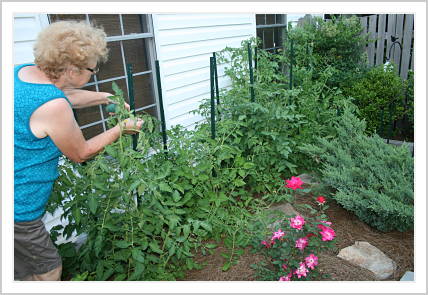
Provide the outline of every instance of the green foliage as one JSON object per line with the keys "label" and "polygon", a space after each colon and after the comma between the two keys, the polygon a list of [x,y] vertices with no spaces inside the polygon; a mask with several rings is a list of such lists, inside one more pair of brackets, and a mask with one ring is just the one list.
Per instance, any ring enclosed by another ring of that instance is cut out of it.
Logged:
{"label": "green foliage", "polygon": [[[237,262],[245,247],[251,244],[259,225],[253,221],[260,212],[274,202],[290,200],[291,195],[277,189],[278,179],[314,169],[318,164],[335,158],[326,154],[316,155],[298,147],[305,145],[319,151],[318,138],[335,145],[331,149],[340,147],[337,137],[345,136],[349,146],[337,154],[345,160],[357,152],[357,143],[364,146],[359,165],[366,165],[378,152],[363,154],[372,147],[361,139],[364,128],[359,122],[351,122],[357,131],[347,133],[337,128],[337,117],[345,110],[356,111],[352,101],[330,83],[337,73],[335,68],[327,66],[318,71],[313,68],[299,68],[300,84],[289,90],[287,76],[280,70],[287,59],[287,55],[275,55],[259,50],[254,85],[249,85],[247,43],[256,48],[255,39],[242,42],[242,48],[228,48],[219,54],[218,61],[226,65],[225,72],[231,79],[232,86],[221,92],[220,103],[217,107],[216,138],[212,140],[210,132],[209,102],[203,103],[198,112],[207,119],[190,130],[177,126],[168,130],[168,151],[163,151],[159,122],[147,114],[140,115],[144,120],[143,129],[139,132],[136,151],[132,149],[132,136],[126,135],[107,147],[94,158],[83,165],[66,160],[60,168],[60,177],[56,183],[48,210],[52,212],[58,207],[62,207],[66,226],[56,226],[51,233],[54,241],[62,234],[66,239],[75,234],[86,234],[87,240],[78,250],[72,242],[60,245],[59,250],[63,258],[64,276],[77,280],[174,280],[183,276],[186,270],[201,268],[192,258],[198,252],[205,254],[215,247],[205,241],[212,240],[224,243],[226,250],[223,254],[226,260],[222,271],[227,271]],[[113,83],[115,95],[110,98],[116,103],[116,115],[108,119],[110,127],[133,115],[125,109],[122,90]],[[368,195],[350,182],[349,193]],[[250,98],[250,87],[254,87],[256,96],[253,102]],[[337,197],[344,199],[339,192],[349,192],[329,184],[338,190]],[[385,155],[382,163],[396,163]],[[378,203],[372,203],[374,210],[380,212]],[[389,154],[392,159],[400,158],[401,154]],[[409,193],[402,185],[398,193]],[[392,187],[389,182],[381,182],[387,187]],[[401,212],[408,213],[403,206]]]}
{"label": "green foliage", "polygon": [[[168,131],[168,152],[163,152],[158,129],[159,122],[145,113],[143,128],[138,137],[137,150],[132,150],[132,136],[124,135],[116,142],[108,146],[93,159],[84,165],[76,164],[66,160],[60,168],[61,175],[55,185],[49,208],[50,213],[59,205],[65,210],[62,217],[69,222],[65,227],[58,226],[51,231],[54,241],[61,234],[68,239],[73,233],[87,235],[87,240],[78,250],[70,243],[60,245],[59,250],[64,260],[64,276],[72,275],[76,280],[173,280],[183,275],[184,270],[200,267],[192,259],[194,253],[201,245],[202,241],[211,238],[224,239],[226,246],[231,248],[229,263],[235,262],[246,243],[244,227],[249,217],[248,210],[257,211],[258,201],[254,201],[250,191],[245,190],[246,178],[254,165],[242,156],[240,149],[225,143],[225,137],[220,134],[214,141],[203,127],[190,132],[178,126]],[[116,86],[117,115],[110,119],[113,125],[130,116],[123,103],[123,96]]]}
{"label": "green foliage", "polygon": [[405,231],[413,228],[413,176],[414,171],[413,160],[407,146],[396,147],[385,143],[380,137],[376,135],[369,137],[364,134],[366,122],[359,120],[350,110],[346,109],[337,124],[337,135],[336,139],[319,138],[318,143],[311,145],[305,145],[300,149],[322,165],[318,170],[322,177],[322,181],[337,191],[333,198],[346,209],[356,214],[360,219],[381,231],[389,231],[394,230]]}
{"label": "green foliage", "polygon": [[[327,84],[332,87],[340,87],[345,86],[357,77],[361,76],[367,70],[367,58],[365,52],[366,41],[367,35],[362,34],[363,30],[359,20],[356,16],[350,17],[345,17],[341,16],[330,21],[326,21],[316,16],[312,21],[306,22],[302,25],[289,30],[288,41],[294,40],[294,56],[293,60],[297,70],[301,68],[311,69],[314,73],[314,78],[318,79],[320,74],[327,68],[331,67],[334,71],[333,75]],[[291,52],[287,50],[289,58]]]}
{"label": "green foliage", "polygon": [[[361,79],[354,83],[348,91],[351,96],[355,98],[354,102],[360,110],[359,117],[365,120],[367,124],[366,132],[369,134],[377,133],[386,138],[394,121],[402,119],[405,111],[403,106],[404,102],[404,95],[405,85],[393,64],[377,66],[373,68]],[[397,134],[392,134],[393,137]]]}
{"label": "green foliage", "polygon": [[[218,107],[220,120],[216,125],[219,134],[228,134],[226,142],[239,148],[245,157],[255,164],[255,168],[248,178],[248,183],[258,191],[271,191],[280,176],[286,177],[297,173],[298,169],[307,168],[311,165],[307,158],[299,154],[297,147],[303,143],[311,142],[317,136],[326,136],[332,134],[332,125],[338,110],[349,104],[350,100],[341,93],[339,89],[328,87],[327,82],[333,74],[332,68],[326,68],[317,80],[313,78],[312,71],[301,69],[305,74],[302,83],[293,89],[288,89],[288,76],[279,70],[285,61],[285,55],[273,54],[263,50],[258,50],[256,77],[254,85],[255,93],[255,100],[251,101],[249,90],[248,54],[246,49],[249,41],[253,49],[256,45],[254,39],[242,43],[241,48],[227,48],[219,53],[218,62],[225,64],[225,72],[232,82],[231,88],[221,93],[221,103]],[[201,106],[200,113],[205,116],[209,116],[209,103],[207,102]]]}

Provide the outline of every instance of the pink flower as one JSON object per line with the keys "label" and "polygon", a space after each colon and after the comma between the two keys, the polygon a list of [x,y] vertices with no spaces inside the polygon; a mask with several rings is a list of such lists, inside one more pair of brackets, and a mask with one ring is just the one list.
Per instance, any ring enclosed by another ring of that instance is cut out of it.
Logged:
{"label": "pink flower", "polygon": [[279,239],[281,238],[286,234],[280,230],[282,229],[278,229],[278,231],[276,232],[274,232],[274,234],[271,239],[273,242],[275,239]]}
{"label": "pink flower", "polygon": [[287,265],[286,264],[282,264],[282,268],[285,272],[287,268]]}
{"label": "pink flower", "polygon": [[300,238],[297,240],[296,241],[295,247],[301,250],[302,252],[304,249],[308,244],[308,238],[306,237],[302,237],[304,238]]}
{"label": "pink flower", "polygon": [[335,235],[335,231],[332,229],[324,226],[324,227],[320,233],[322,237],[322,241],[330,241],[334,239]]}
{"label": "pink flower", "polygon": [[319,205],[323,205],[326,201],[325,197],[321,196],[318,196],[316,200]]}
{"label": "pink flower", "polygon": [[263,240],[261,243],[263,245],[267,248],[270,248],[270,243],[267,242]]}
{"label": "pink flower", "polygon": [[286,185],[285,186],[294,190],[298,189],[302,189],[301,185],[303,185],[303,181],[298,177],[296,177],[292,176],[290,180],[284,180],[286,181]]}
{"label": "pink flower", "polygon": [[302,276],[306,277],[308,272],[309,272],[307,268],[306,267],[305,263],[301,262],[299,267],[295,272],[295,274],[299,277],[297,278],[301,278],[301,276]]}
{"label": "pink flower", "polygon": [[305,262],[307,266],[308,267],[313,270],[316,265],[318,265],[318,257],[313,254],[310,254],[309,256],[305,258]]}
{"label": "pink flower", "polygon": [[279,281],[290,281],[292,276],[292,275],[291,271],[287,276],[281,276],[279,279]]}
{"label": "pink flower", "polygon": [[290,218],[290,227],[294,228],[300,231],[305,223],[305,221],[303,217],[298,215],[294,218]]}
{"label": "pink flower", "polygon": [[[322,224],[318,224],[317,227],[322,230],[326,228],[330,228]],[[322,221],[317,221],[323,223],[329,226],[333,225],[332,224],[331,222],[320,220]]]}

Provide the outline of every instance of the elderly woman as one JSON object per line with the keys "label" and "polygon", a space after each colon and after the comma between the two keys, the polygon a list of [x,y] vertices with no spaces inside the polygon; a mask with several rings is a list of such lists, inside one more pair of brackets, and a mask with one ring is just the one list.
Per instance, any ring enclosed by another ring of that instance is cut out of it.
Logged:
{"label": "elderly woman", "polygon": [[62,268],[61,259],[41,219],[45,212],[45,207],[51,193],[53,184],[58,176],[57,168],[59,157],[63,154],[74,162],[82,162],[92,157],[121,136],[121,132],[132,134],[142,126],[142,120],[128,120],[88,140],[85,139],[73,115],[72,109],[110,103],[108,97],[111,93],[86,91],[78,89],[86,84],[97,70],[98,63],[107,60],[106,36],[103,30],[81,22],[62,21],[52,24],[40,33],[34,47],[35,63],[16,66],[14,73],[14,224],[14,274],[16,280],[60,280]]}

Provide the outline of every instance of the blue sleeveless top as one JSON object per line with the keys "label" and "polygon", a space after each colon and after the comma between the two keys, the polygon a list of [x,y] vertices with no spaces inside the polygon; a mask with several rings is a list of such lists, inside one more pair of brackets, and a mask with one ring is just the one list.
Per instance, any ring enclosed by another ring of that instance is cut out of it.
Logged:
{"label": "blue sleeveless top", "polygon": [[30,128],[30,118],[35,110],[48,101],[59,98],[63,98],[67,99],[64,93],[58,88],[52,84],[38,84],[25,82],[19,79],[18,73],[21,68],[34,64],[25,64],[14,67],[14,222],[32,221],[42,216],[45,212],[45,207],[52,191],[53,184],[58,176],[58,162],[59,158],[62,154],[49,136],[41,139],[36,137],[32,132]]}

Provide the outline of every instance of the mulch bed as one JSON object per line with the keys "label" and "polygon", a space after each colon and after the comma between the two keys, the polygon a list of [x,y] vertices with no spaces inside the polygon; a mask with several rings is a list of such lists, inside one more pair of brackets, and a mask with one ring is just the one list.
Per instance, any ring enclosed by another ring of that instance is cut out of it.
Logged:
{"label": "mulch bed", "polygon": [[[365,241],[376,247],[397,263],[397,268],[394,275],[385,280],[400,280],[406,271],[414,271],[414,232],[410,231],[402,233],[397,231],[384,233],[372,228],[360,220],[353,214],[349,212],[333,201],[329,201],[329,208],[325,211],[336,233],[336,250],[320,254],[318,269],[321,274],[328,274],[330,278],[323,278],[320,280],[337,281],[375,281],[376,279],[372,272],[363,268],[353,265],[337,257],[340,249],[353,245],[357,241]],[[189,281],[256,281],[255,272],[250,265],[265,259],[262,255],[251,253],[251,248],[247,247],[244,254],[240,256],[238,264],[232,266],[229,270],[224,272],[221,269],[226,260],[220,253],[227,251],[221,243],[211,254],[204,255],[197,253],[194,261],[204,266],[202,269],[188,271],[182,280]],[[315,207],[314,198],[310,196],[296,198],[297,203],[308,203]],[[303,210],[296,209],[303,214],[306,214]]]}

